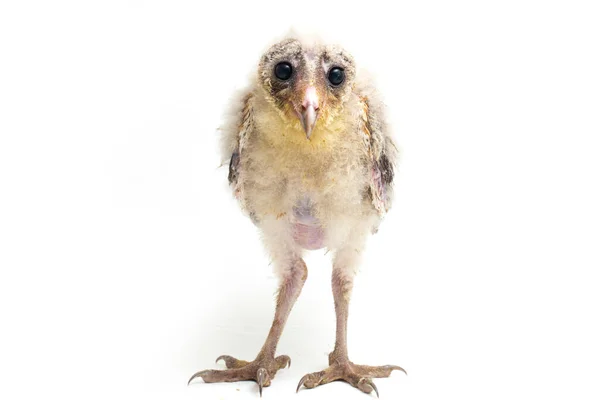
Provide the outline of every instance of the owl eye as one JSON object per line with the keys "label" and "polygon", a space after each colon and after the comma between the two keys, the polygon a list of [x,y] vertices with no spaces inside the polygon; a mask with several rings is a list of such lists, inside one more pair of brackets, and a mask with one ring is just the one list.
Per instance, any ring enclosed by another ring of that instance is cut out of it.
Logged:
{"label": "owl eye", "polygon": [[330,83],[334,86],[338,86],[344,81],[345,77],[344,69],[343,69],[339,67],[334,67],[329,71],[328,75],[328,79]]}
{"label": "owl eye", "polygon": [[289,80],[292,75],[293,70],[291,64],[288,62],[279,62],[275,67],[274,72],[276,77],[281,80]]}

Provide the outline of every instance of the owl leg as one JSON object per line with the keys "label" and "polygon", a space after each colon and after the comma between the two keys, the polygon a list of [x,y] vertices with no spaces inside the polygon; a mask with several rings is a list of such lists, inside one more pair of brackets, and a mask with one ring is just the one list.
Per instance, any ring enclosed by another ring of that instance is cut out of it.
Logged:
{"label": "owl leg", "polygon": [[223,360],[227,366],[228,370],[205,370],[198,372],[191,377],[188,384],[195,378],[200,377],[207,383],[218,382],[229,382],[247,380],[253,380],[257,382],[259,387],[259,392],[262,398],[262,388],[270,385],[278,370],[292,364],[289,357],[285,355],[275,357],[276,348],[286,322],[292,308],[299,295],[307,277],[307,270],[306,265],[302,259],[298,259],[291,261],[291,267],[285,270],[279,290],[274,320],[266,340],[263,346],[254,361],[248,362],[225,355],[219,357],[216,361]]}
{"label": "owl leg", "polygon": [[307,388],[311,388],[338,380],[342,380],[366,393],[370,393],[374,390],[379,398],[378,390],[371,378],[389,377],[393,370],[407,371],[395,365],[373,366],[360,365],[349,362],[347,346],[347,326],[349,301],[353,285],[354,274],[353,270],[340,262],[353,260],[353,256],[348,257],[338,254],[334,263],[332,278],[332,287],[336,316],[336,341],[334,349],[329,355],[329,367],[321,371],[305,375],[298,384],[297,392],[303,385]]}

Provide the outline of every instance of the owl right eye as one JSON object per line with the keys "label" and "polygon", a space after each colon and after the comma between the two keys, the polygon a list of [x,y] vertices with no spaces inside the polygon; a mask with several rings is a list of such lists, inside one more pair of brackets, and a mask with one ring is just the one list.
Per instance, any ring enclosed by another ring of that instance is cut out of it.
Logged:
{"label": "owl right eye", "polygon": [[290,79],[292,75],[293,70],[291,64],[288,62],[279,62],[275,67],[274,73],[277,78],[284,81]]}

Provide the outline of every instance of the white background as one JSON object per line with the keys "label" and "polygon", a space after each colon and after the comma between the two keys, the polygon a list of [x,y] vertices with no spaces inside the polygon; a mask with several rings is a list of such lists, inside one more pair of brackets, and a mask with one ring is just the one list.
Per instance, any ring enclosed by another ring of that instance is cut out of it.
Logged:
{"label": "white background", "polygon": [[[223,353],[251,360],[262,344],[271,322],[276,282],[252,224],[240,212],[226,185],[226,168],[218,168],[217,130],[230,95],[246,83],[265,47],[294,26],[339,41],[378,77],[403,153],[396,184],[398,201],[370,243],[352,300],[349,331],[350,358],[359,363],[401,365],[409,372],[376,381],[383,399],[526,399],[543,398],[598,399],[600,395],[600,278],[600,14],[595,1],[403,1],[397,2],[281,1],[266,2],[194,1],[43,2],[5,1],[0,7],[0,393],[2,399],[257,399],[255,383],[185,385],[195,371],[215,367],[214,358]],[[301,375],[324,368],[335,338],[329,258],[317,252],[308,256],[309,278],[278,347],[292,358],[292,369],[282,370],[264,394],[265,399],[369,398],[343,382],[293,393]]]}

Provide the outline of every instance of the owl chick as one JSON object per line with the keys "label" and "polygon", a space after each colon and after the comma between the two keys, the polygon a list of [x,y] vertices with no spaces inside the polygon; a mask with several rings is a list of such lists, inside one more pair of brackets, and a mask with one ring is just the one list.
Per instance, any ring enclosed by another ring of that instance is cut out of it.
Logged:
{"label": "owl chick", "polygon": [[335,46],[310,43],[294,38],[289,38],[270,47],[260,60],[256,77],[251,87],[234,107],[233,118],[223,130],[222,145],[223,161],[229,164],[229,182],[242,208],[259,229],[280,281],[274,320],[265,342],[254,361],[248,362],[225,355],[219,357],[227,366],[227,370],[205,370],[194,374],[190,381],[200,376],[206,382],[257,381],[261,397],[263,388],[269,386],[276,373],[292,361],[286,355],[275,356],[277,345],[289,314],[307,278],[307,267],[302,257],[305,251],[326,248],[333,253],[332,285],[337,323],[335,347],[329,355],[329,368],[305,375],[297,386],[311,388],[337,380],[343,380],[366,393],[378,392],[372,378],[388,377],[393,370],[405,370],[395,365],[371,366],[354,364],[348,359],[347,338],[348,306],[354,278],[367,235],[375,231],[391,204],[396,148],[383,118],[383,106],[369,80],[358,76],[353,58],[348,52]]}

